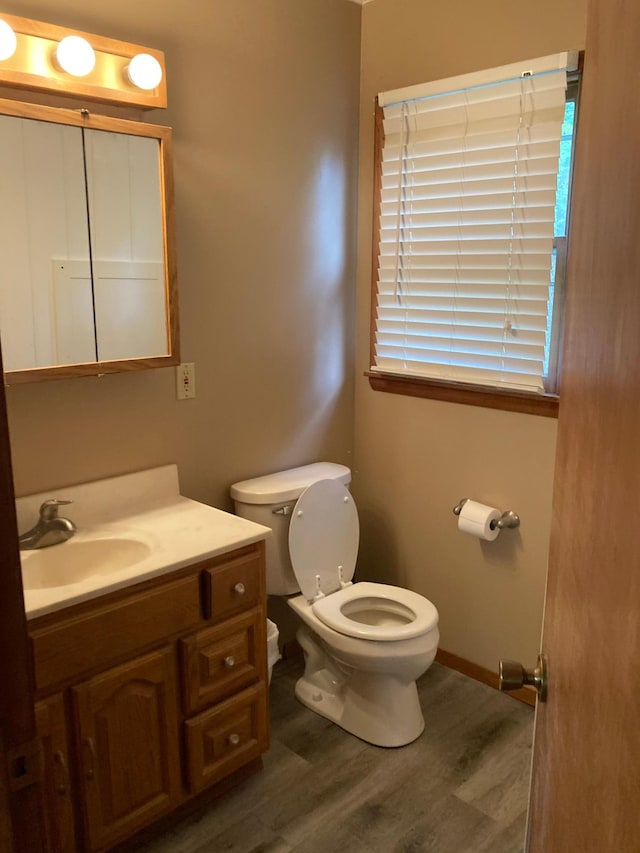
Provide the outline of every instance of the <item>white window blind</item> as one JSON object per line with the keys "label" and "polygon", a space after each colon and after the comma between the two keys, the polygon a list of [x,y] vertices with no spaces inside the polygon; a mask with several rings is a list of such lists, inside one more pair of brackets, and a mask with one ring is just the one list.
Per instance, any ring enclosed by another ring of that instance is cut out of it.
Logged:
{"label": "white window blind", "polygon": [[375,362],[371,371],[449,380],[541,392],[550,313],[549,298],[559,149],[565,105],[567,53],[524,64],[523,69],[512,66],[410,89],[378,96],[384,111],[377,295],[375,326]]}

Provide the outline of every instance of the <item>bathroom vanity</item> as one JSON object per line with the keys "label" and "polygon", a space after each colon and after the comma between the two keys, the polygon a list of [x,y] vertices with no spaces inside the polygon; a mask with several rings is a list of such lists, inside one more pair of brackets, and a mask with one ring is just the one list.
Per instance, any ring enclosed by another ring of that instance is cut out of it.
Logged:
{"label": "bathroom vanity", "polygon": [[[260,757],[269,744],[264,545],[268,529],[178,496],[175,465],[63,491],[74,500],[79,538],[24,556],[25,596],[35,679],[37,725],[42,745],[49,851],[103,851],[132,837],[135,833],[210,789],[212,793],[260,766]],[[89,553],[85,546],[92,541],[98,555],[104,542],[106,566],[116,553],[113,542],[135,541],[148,550],[130,550],[113,573],[98,560],[86,576],[75,566],[76,552]],[[87,502],[104,518],[111,496],[117,493],[127,512],[96,525],[81,524]],[[61,572],[66,548],[72,581],[47,588],[45,577],[28,572],[30,562],[46,574],[48,550],[51,567]],[[107,484],[99,502],[87,500],[87,488]],[[123,487],[123,483],[147,501],[143,510]],[[123,567],[129,552],[134,562]]]}

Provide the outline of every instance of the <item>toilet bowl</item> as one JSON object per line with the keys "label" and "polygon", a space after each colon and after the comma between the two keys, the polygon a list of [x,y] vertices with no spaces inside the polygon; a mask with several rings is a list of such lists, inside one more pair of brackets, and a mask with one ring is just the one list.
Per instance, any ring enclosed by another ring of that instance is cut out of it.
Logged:
{"label": "toilet bowl", "polygon": [[350,480],[349,468],[331,463],[319,463],[235,484],[231,490],[238,514],[273,528],[273,536],[267,541],[267,593],[289,595],[288,602],[302,623],[297,635],[305,656],[305,672],[296,685],[296,697],[309,708],[367,742],[386,747],[402,746],[416,739],[425,728],[415,680],[427,670],[435,656],[439,639],[437,610],[431,602],[416,593],[390,585],[367,582],[352,583],[359,542],[358,514],[352,497],[346,486]]}

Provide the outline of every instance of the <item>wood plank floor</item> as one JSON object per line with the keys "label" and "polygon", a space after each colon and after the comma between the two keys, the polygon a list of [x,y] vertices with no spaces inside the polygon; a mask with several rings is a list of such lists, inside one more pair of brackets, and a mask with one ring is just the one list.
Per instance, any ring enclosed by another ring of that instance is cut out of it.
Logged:
{"label": "wood plank floor", "polygon": [[300,661],[286,661],[276,665],[271,687],[272,747],[264,759],[264,769],[209,807],[143,848],[143,853],[223,853],[399,853],[521,853],[524,843],[533,723],[532,708],[436,663],[417,683],[427,726],[417,742],[400,749],[383,749],[364,743],[300,705],[294,697],[294,684],[303,667]]}

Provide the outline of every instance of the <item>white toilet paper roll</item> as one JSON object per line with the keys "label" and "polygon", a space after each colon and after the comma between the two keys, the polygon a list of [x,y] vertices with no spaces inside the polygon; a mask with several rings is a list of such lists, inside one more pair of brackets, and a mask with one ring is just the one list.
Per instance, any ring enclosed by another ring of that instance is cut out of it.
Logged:
{"label": "white toilet paper roll", "polygon": [[463,532],[488,541],[492,541],[496,539],[500,531],[499,528],[491,529],[491,522],[500,518],[502,514],[498,509],[468,499],[464,504],[458,517],[458,529]]}

